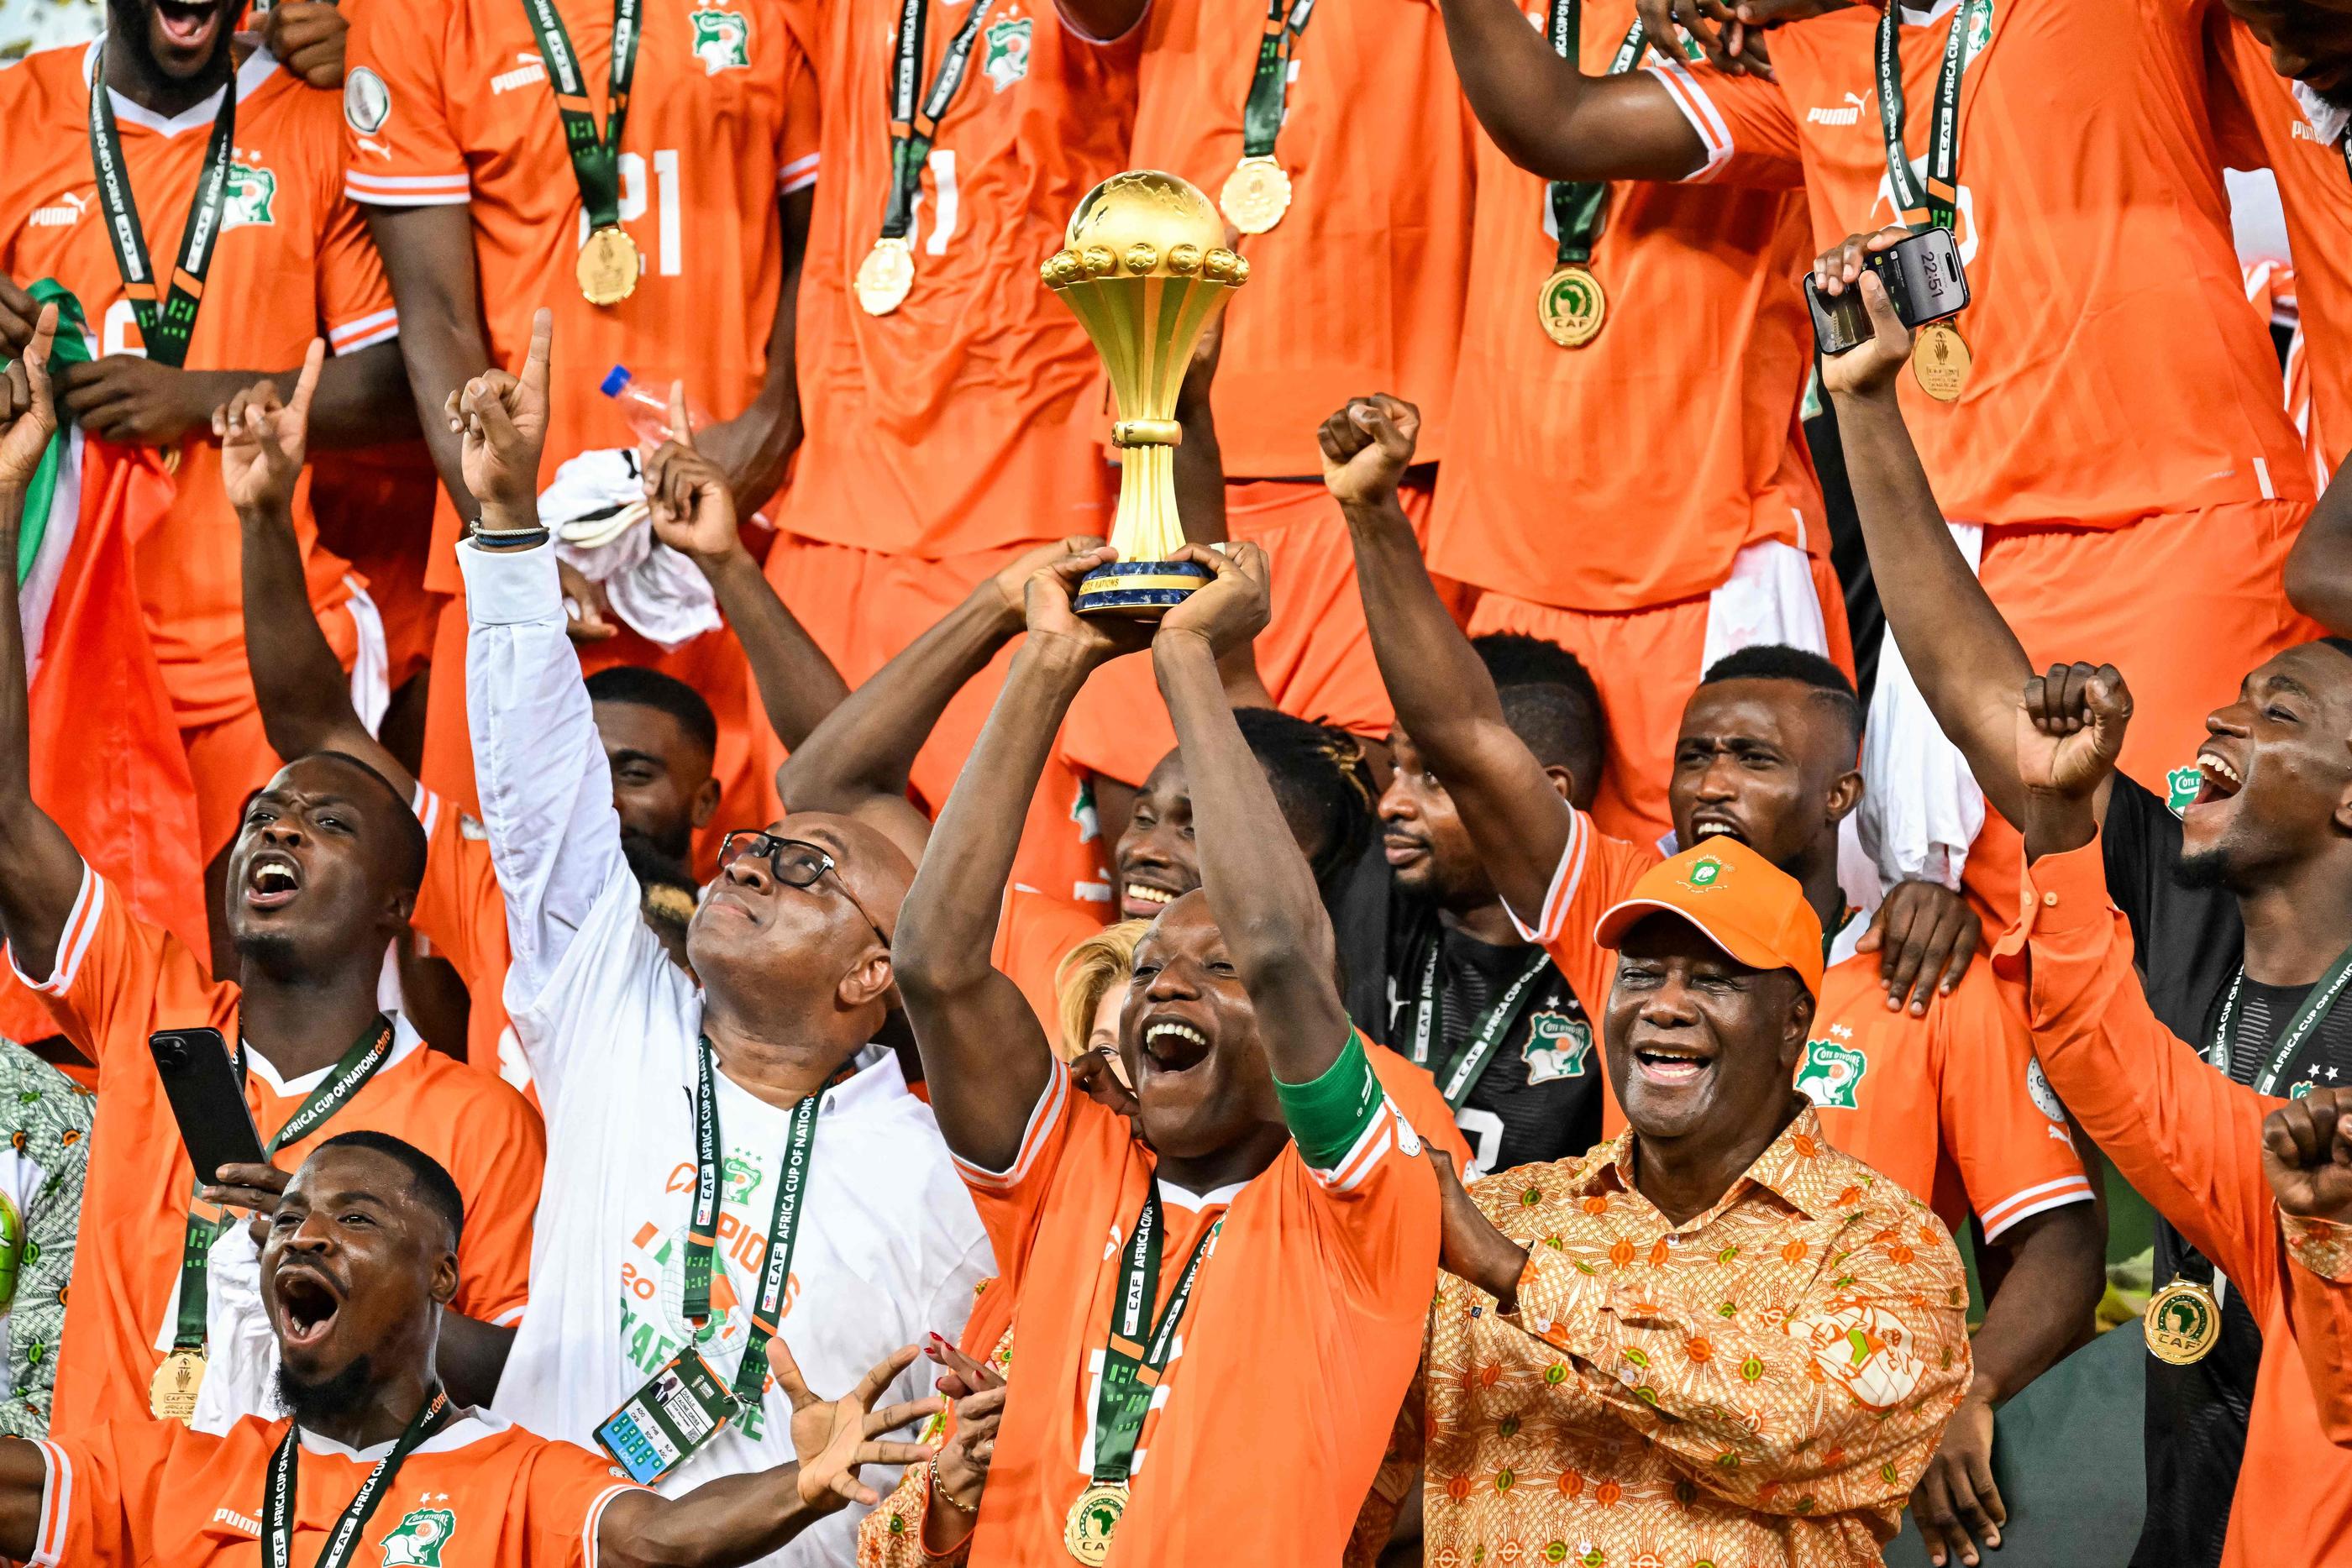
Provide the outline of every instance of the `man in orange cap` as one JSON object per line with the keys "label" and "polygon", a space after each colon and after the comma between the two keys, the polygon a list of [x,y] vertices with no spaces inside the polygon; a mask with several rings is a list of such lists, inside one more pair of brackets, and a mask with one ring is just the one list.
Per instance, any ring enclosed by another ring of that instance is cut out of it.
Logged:
{"label": "man in orange cap", "polygon": [[[1423,1378],[1428,1401],[1424,1548],[1431,1560],[1494,1558],[1505,1541],[1558,1542],[1578,1559],[1874,1563],[1970,1378],[1962,1266],[1946,1228],[1916,1197],[1826,1144],[1809,1102],[1790,1088],[1823,972],[1822,926],[1800,883],[1746,843],[1722,839],[1653,867],[1601,918],[1594,938],[1619,956],[1603,1024],[1609,1075],[1631,1129],[1581,1159],[1519,1168],[1464,1188],[1444,1177],[1444,1261]],[[1555,1485],[1495,1485],[1496,1477],[1558,1479]]]}

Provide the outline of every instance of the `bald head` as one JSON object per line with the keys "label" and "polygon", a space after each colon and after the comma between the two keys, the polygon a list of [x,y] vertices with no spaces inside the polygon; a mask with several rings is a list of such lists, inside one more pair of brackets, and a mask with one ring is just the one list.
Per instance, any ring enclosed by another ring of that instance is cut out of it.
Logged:
{"label": "bald head", "polygon": [[899,910],[915,874],[915,868],[899,848],[877,829],[852,817],[824,812],[803,812],[769,825],[767,832],[819,845],[835,860],[836,874],[886,938],[894,935]]}

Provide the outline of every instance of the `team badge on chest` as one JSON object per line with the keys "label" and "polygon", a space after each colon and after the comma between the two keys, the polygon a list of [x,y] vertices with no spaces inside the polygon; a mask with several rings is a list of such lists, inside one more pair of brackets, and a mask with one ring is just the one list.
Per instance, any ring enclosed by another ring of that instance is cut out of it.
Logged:
{"label": "team badge on chest", "polygon": [[982,68],[999,94],[1026,78],[1030,68],[1034,29],[1032,18],[1002,20],[985,28],[985,50]]}
{"label": "team badge on chest", "polygon": [[1559,1010],[1538,1010],[1530,1019],[1528,1038],[1521,1051],[1528,1084],[1534,1085],[1567,1078],[1585,1075],[1593,1041],[1590,1024]]}
{"label": "team badge on chest", "polygon": [[454,1511],[445,1508],[424,1507],[410,1511],[381,1542],[384,1568],[443,1568],[444,1552],[456,1530]]}
{"label": "team badge on chest", "polygon": [[[1863,1051],[1836,1039],[1808,1040],[1795,1085],[1817,1107],[1828,1109],[1856,1109],[1859,1086],[1867,1071],[1867,1059]],[[1851,1030],[1843,1026],[1832,1026],[1832,1037],[1851,1038]]]}
{"label": "team badge on chest", "polygon": [[227,172],[222,225],[223,231],[248,225],[274,225],[274,204],[278,184],[274,172],[233,161]]}
{"label": "team badge on chest", "polygon": [[715,9],[698,9],[688,14],[692,28],[692,52],[702,63],[707,76],[714,76],[727,69],[748,68],[751,64],[748,18],[742,13]]}

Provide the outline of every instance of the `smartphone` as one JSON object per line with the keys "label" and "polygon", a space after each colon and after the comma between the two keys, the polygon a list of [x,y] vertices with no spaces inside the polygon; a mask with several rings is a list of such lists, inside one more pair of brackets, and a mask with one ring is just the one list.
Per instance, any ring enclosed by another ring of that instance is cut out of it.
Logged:
{"label": "smartphone", "polygon": [[222,1166],[268,1163],[233,1060],[221,1032],[211,1027],[162,1030],[150,1035],[150,1050],[185,1148],[200,1181],[212,1183]]}
{"label": "smartphone", "polygon": [[[1969,287],[1952,232],[1937,225],[1911,235],[1887,249],[1867,255],[1865,266],[1880,277],[1899,317],[1909,329],[1957,314],[1969,303]],[[1809,274],[1804,287],[1820,352],[1834,356],[1850,350],[1874,336],[1867,308],[1855,287],[1831,299],[1819,295]]]}

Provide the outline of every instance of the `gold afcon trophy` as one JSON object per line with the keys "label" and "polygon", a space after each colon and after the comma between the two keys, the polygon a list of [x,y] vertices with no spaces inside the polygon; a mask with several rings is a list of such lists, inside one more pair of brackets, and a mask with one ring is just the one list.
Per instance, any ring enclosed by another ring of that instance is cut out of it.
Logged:
{"label": "gold afcon trophy", "polygon": [[1224,223],[1205,193],[1175,174],[1138,169],[1116,174],[1085,195],[1068,225],[1066,246],[1041,266],[1042,280],[1073,310],[1106,363],[1119,413],[1111,435],[1122,465],[1120,495],[1110,538],[1119,559],[1086,577],[1073,604],[1079,612],[1154,620],[1208,580],[1212,573],[1195,563],[1169,559],[1184,542],[1173,486],[1173,450],[1181,436],[1174,409],[1194,348],[1213,315],[1248,276],[1248,262],[1225,246]]}

